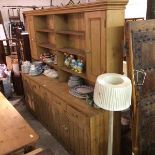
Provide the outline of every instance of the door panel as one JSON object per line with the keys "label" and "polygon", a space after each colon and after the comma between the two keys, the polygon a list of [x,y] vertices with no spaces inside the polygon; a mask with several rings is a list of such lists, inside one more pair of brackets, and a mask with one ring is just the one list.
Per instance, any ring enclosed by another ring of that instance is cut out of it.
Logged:
{"label": "door panel", "polygon": [[96,12],[91,12],[85,13],[86,31],[86,48],[88,52],[86,58],[87,59],[86,62],[87,62],[86,66],[86,70],[88,78],[92,80],[90,81],[95,81],[97,76],[105,72],[105,66],[106,62],[105,53],[105,12],[103,11],[98,11]]}

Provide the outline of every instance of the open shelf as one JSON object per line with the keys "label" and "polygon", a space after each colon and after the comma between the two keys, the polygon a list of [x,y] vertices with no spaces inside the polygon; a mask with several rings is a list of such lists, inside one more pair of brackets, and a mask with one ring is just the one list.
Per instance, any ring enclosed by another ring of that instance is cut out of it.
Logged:
{"label": "open shelf", "polygon": [[58,48],[57,51],[65,53],[72,54],[78,56],[86,58],[85,57],[85,51],[81,49],[69,48]]}
{"label": "open shelf", "polygon": [[43,28],[35,30],[38,32],[45,32],[50,33],[54,33],[54,29],[50,29]]}
{"label": "open shelf", "polygon": [[84,34],[84,31],[78,31],[64,30],[60,30],[62,31],[58,31],[55,33],[60,34],[73,35],[80,36],[84,36],[85,32]]}
{"label": "open shelf", "polygon": [[49,49],[55,49],[56,47],[56,45],[51,43],[39,43],[38,46]]}
{"label": "open shelf", "polygon": [[76,75],[85,79],[87,79],[86,74],[84,73],[78,73],[74,71],[71,71],[73,70],[66,68],[68,67],[63,66],[59,66],[59,69],[67,72],[72,74]]}

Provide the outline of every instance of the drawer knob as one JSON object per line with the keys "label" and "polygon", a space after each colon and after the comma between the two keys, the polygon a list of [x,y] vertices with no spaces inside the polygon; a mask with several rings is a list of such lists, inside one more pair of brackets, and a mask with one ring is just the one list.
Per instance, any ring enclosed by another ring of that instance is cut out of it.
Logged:
{"label": "drawer knob", "polygon": [[68,129],[65,125],[64,130],[67,131],[68,131]]}

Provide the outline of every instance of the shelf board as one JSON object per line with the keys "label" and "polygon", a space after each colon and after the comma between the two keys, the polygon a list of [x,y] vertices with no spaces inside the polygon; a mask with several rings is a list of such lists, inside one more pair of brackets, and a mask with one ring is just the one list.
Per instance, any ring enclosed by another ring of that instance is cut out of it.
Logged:
{"label": "shelf board", "polygon": [[49,49],[51,49],[55,50],[56,46],[55,44],[49,43],[39,43],[38,46]]}
{"label": "shelf board", "polygon": [[78,73],[74,71],[71,71],[73,70],[66,68],[68,67],[63,66],[59,66],[59,69],[67,72],[72,74],[76,75],[85,79],[87,79],[86,74],[84,73]]}
{"label": "shelf board", "polygon": [[84,31],[78,31],[64,30],[60,30],[62,31],[58,31],[55,33],[60,34],[73,35],[79,36],[83,36],[85,34]]}
{"label": "shelf board", "polygon": [[43,32],[52,33],[54,32],[54,29],[49,29],[43,28],[42,29],[38,29],[35,31],[39,32]]}
{"label": "shelf board", "polygon": [[85,51],[81,49],[69,48],[58,48],[57,51],[65,53],[72,54],[78,56],[86,58],[85,57]]}

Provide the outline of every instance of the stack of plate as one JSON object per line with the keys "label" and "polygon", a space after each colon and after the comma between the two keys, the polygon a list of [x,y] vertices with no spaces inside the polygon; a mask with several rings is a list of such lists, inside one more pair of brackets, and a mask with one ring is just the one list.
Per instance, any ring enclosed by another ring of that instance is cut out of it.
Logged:
{"label": "stack of plate", "polygon": [[48,77],[53,78],[57,78],[58,76],[58,72],[56,70],[52,69],[49,69],[45,70],[43,74]]}
{"label": "stack of plate", "polygon": [[29,61],[26,61],[24,62],[23,63],[21,66],[21,69],[22,73],[29,73],[30,68],[31,64]]}
{"label": "stack of plate", "polygon": [[29,75],[34,76],[41,74],[43,71],[42,69],[35,66],[36,65],[31,65],[29,73]]}
{"label": "stack of plate", "polygon": [[71,76],[70,77],[68,81],[68,85],[71,89],[72,88],[76,86],[84,84],[83,83],[83,79],[78,76],[73,75]]}
{"label": "stack of plate", "polygon": [[79,86],[75,86],[75,87],[70,89],[69,92],[70,94],[76,97],[83,99],[87,98],[88,95],[92,93],[93,93],[94,88],[91,86],[85,85],[81,85]]}

